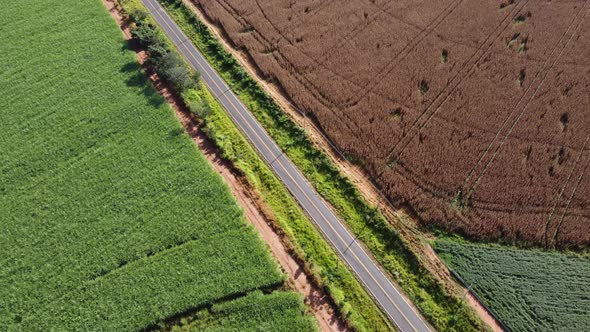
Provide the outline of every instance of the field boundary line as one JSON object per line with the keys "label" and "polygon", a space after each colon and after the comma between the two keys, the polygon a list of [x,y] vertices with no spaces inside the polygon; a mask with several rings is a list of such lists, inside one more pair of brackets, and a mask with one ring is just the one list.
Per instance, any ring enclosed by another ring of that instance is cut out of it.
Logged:
{"label": "field boundary line", "polygon": [[453,277],[466,288],[466,292],[471,294],[485,309],[496,321],[500,326],[503,329],[507,332],[511,332],[511,331],[488,305],[486,305],[482,298],[475,292],[473,291],[476,287],[470,284],[465,280],[454,270],[448,267],[447,268],[448,270]]}

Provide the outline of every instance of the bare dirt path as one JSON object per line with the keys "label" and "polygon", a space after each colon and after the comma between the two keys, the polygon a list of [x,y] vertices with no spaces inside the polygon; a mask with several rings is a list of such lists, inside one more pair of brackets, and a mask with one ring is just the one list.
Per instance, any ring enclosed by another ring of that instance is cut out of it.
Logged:
{"label": "bare dirt path", "polygon": [[[240,176],[234,170],[231,163],[222,158],[217,148],[207,136],[201,131],[197,122],[193,120],[183,103],[176,96],[172,95],[156,74],[151,74],[149,77],[157,91],[165,98],[175,111],[177,116],[195,143],[215,170],[221,175],[230,188],[232,193],[244,211],[246,218],[257,230],[262,238],[267,244],[272,254],[289,277],[289,286],[303,294],[306,305],[311,309],[322,331],[331,332],[348,331],[347,326],[338,315],[335,307],[325,292],[315,285],[294,257],[290,255],[288,249],[283,243],[287,239],[282,239],[272,228],[266,214],[271,213],[265,204]],[[126,39],[130,39],[131,35],[127,24],[120,14],[119,10],[114,2],[107,0],[102,0],[111,15],[120,26]],[[147,58],[145,52],[137,50],[137,59],[143,65]]]}
{"label": "bare dirt path", "polygon": [[370,203],[380,208],[389,221],[411,245],[412,250],[416,252],[430,272],[443,282],[447,290],[460,297],[464,297],[466,302],[494,332],[500,332],[504,330],[475,297],[465,288],[454,280],[443,263],[428,242],[430,235],[424,233],[412,213],[403,209],[393,207],[385,197],[375,186],[361,168],[347,161],[333,146],[329,140],[314,123],[302,115],[279,87],[263,79],[255,64],[251,61],[246,53],[235,48],[228,41],[219,27],[211,22],[208,18],[192,0],[183,0],[183,3],[195,13],[203,23],[207,25],[218,41],[222,43],[226,51],[233,55],[240,64],[264,89],[299,126],[304,129],[314,145],[326,153],[337,166],[341,172],[347,176],[357,187],[365,199]]}

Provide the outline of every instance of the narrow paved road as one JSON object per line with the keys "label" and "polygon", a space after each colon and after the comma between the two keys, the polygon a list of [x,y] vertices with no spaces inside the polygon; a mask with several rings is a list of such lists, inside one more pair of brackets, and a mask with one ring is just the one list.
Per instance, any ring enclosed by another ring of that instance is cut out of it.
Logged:
{"label": "narrow paved road", "polygon": [[225,109],[235,123],[251,142],[262,157],[269,165],[321,231],[325,237],[343,258],[393,322],[402,331],[414,331],[425,332],[430,330],[424,320],[402,296],[396,287],[385,275],[370,256],[356,241],[354,237],[332,211],[328,207],[302,174],[286,156],[249,111],[231,90],[230,88],[158,3],[157,0],[141,0],[181,53],[194,68],[201,73],[202,79]]}

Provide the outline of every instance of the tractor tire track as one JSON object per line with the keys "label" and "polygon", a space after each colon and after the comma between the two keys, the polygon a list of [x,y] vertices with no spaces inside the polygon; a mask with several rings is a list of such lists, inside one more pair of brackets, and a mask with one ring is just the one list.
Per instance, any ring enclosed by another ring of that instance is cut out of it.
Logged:
{"label": "tractor tire track", "polygon": [[[531,84],[526,89],[524,93],[519,98],[517,103],[509,114],[504,120],[492,140],[478,159],[475,165],[471,169],[462,184],[460,191],[465,192],[467,191],[465,190],[477,169],[482,163],[504,130],[506,125],[510,123],[512,128],[524,113],[528,105],[535,96],[539,89],[540,85],[542,85],[551,70],[567,46],[572,37],[576,34],[576,30],[579,26],[575,28],[567,43],[563,46],[562,51],[551,65],[546,69],[551,61],[553,56],[574,25],[578,16],[583,10],[578,12],[566,30],[558,41],[548,57],[544,63],[542,68],[537,72]],[[510,121],[519,109],[522,102],[526,100],[529,93],[529,91],[535,91],[535,94],[529,98],[524,107],[515,119],[511,123]],[[543,77],[534,90],[533,88],[535,83],[542,75]],[[587,1],[583,4],[586,5]]]}
{"label": "tractor tire track", "polygon": [[[513,15],[511,14],[520,12],[527,4],[529,0],[525,0],[524,2],[516,4],[509,13],[488,36],[484,41],[469,58],[462,64],[461,69],[451,78],[450,83],[442,89],[428,106],[414,121],[410,127],[409,133],[403,136],[394,146],[388,154],[387,160],[391,160],[392,156],[400,156],[411,141],[428,123],[432,119],[456,89],[463,83],[464,79],[472,73],[481,59],[483,59],[499,36],[510,26],[510,24],[517,14]],[[433,110],[433,107],[440,99],[440,103]],[[495,37],[490,40],[494,33],[497,33]],[[475,59],[475,61],[470,66],[469,63]],[[480,55],[476,55],[482,51]]]}
{"label": "tractor tire track", "polygon": [[[504,145],[510,135],[519,122],[522,117],[528,108],[530,104],[534,99],[546,80],[548,75],[557,63],[562,54],[564,53],[567,47],[580,28],[583,24],[586,16],[590,9],[587,9],[582,16],[582,18],[565,44],[560,52],[547,71],[532,95],[524,106],[522,110],[508,131],[504,136],[503,140],[499,144],[495,151],[482,170],[472,186],[471,189],[464,191],[469,193],[464,197],[470,197],[477,188],[482,179],[485,175],[490,166],[493,162],[501,149]],[[585,1],[585,5],[587,4],[589,0]]]}

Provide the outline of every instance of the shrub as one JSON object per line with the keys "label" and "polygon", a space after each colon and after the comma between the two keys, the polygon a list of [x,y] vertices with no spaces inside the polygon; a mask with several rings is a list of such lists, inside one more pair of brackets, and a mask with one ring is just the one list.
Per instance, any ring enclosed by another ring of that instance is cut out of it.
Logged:
{"label": "shrub", "polygon": [[211,113],[211,110],[208,104],[200,100],[198,101],[194,101],[190,102],[188,106],[190,111],[198,116],[200,119],[207,120]]}
{"label": "shrub", "polygon": [[[137,40],[142,46],[147,47],[151,46],[156,41],[157,37],[156,33],[154,29],[148,25],[140,24],[142,25],[137,25],[131,30],[131,34],[134,40]],[[130,17],[134,17],[131,14]]]}
{"label": "shrub", "polygon": [[145,23],[145,17],[140,14],[141,10],[136,10],[130,17],[138,20],[143,17],[142,21],[135,21],[136,25],[132,30],[132,37],[139,42],[140,45],[146,49],[149,55],[148,66],[158,74],[163,79],[168,82],[175,93],[181,94],[191,88],[195,88],[199,79],[199,75],[192,72],[183,60],[174,51],[173,53],[164,38],[158,35],[154,27]]}
{"label": "shrub", "polygon": [[148,13],[143,10],[139,9],[134,9],[129,13],[129,17],[130,17],[132,21],[137,22],[141,22],[145,21],[148,16]]}
{"label": "shrub", "polygon": [[429,86],[426,80],[421,80],[419,84],[419,89],[421,93],[422,94],[426,94],[429,90]]}

